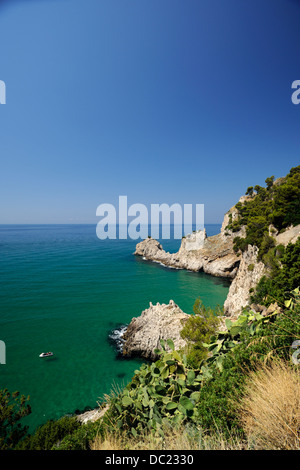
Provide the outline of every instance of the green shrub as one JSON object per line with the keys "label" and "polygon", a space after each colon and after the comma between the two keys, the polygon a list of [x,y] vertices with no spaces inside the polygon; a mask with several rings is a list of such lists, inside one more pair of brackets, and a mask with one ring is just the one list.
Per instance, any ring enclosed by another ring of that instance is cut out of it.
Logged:
{"label": "green shrub", "polygon": [[9,392],[8,389],[0,390],[0,450],[13,449],[18,443],[27,433],[28,427],[21,425],[21,419],[31,413],[31,406],[26,402],[30,401],[28,396],[27,398],[23,395],[20,396],[20,392],[17,391],[13,393]]}
{"label": "green shrub", "polygon": [[286,248],[279,246],[272,250],[269,256],[272,255],[273,263],[271,273],[267,276],[263,276],[260,280],[255,289],[255,292],[251,298],[252,302],[268,306],[276,300],[283,303],[289,293],[300,285],[300,237],[297,241],[295,244],[288,244]]}
{"label": "green shrub", "polygon": [[75,429],[72,433],[68,434],[58,443],[52,447],[52,450],[90,450],[90,443],[95,440],[96,436],[103,436],[105,432],[105,426],[101,420],[94,422],[89,422],[85,424],[81,424],[81,426]]}
{"label": "green shrub", "polygon": [[197,298],[193,308],[194,315],[191,315],[185,323],[180,335],[187,343],[187,361],[189,366],[198,368],[202,360],[206,358],[208,354],[207,349],[202,345],[209,340],[210,336],[215,332],[220,323],[219,315],[222,313],[222,309],[219,307],[215,310],[204,306],[200,298]]}
{"label": "green shrub", "polygon": [[240,252],[238,251],[244,252],[246,249],[247,251],[248,245],[249,244],[247,240],[247,239],[239,237],[235,237],[233,241],[234,243],[233,248],[236,253]]}
{"label": "green shrub", "polygon": [[79,422],[76,417],[64,417],[56,421],[52,420],[47,421],[46,423],[38,428],[33,435],[28,436],[22,441],[20,443],[17,448],[20,450],[51,450],[53,446],[58,444],[64,437],[71,434],[81,426]]}
{"label": "green shrub", "polygon": [[264,255],[268,254],[268,253],[271,249],[275,247],[276,243],[275,239],[267,234],[268,233],[263,233],[261,242],[260,247],[258,258],[259,260],[263,260]]}

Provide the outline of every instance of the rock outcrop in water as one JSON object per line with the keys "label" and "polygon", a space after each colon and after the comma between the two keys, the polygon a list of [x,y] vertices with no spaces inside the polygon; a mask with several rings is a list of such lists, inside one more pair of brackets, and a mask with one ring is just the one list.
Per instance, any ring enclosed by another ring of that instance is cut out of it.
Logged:
{"label": "rock outcrop in water", "polygon": [[160,339],[172,339],[176,350],[184,347],[186,343],[180,336],[180,332],[183,327],[184,322],[190,317],[185,313],[175,304],[173,300],[170,300],[169,304],[159,304],[153,305],[150,301],[150,307],[142,312],[140,316],[132,319],[132,320],[123,336],[123,354],[126,356],[139,356],[151,360],[157,359],[154,349],[161,349]]}
{"label": "rock outcrop in water", "polygon": [[220,234],[209,237],[206,234],[206,230],[194,232],[182,238],[180,249],[177,253],[171,253],[164,251],[162,246],[156,239],[148,238],[137,244],[135,254],[141,256],[145,259],[159,262],[167,266],[179,269],[187,269],[193,271],[203,271],[209,274],[220,277],[234,278],[237,272],[240,260],[233,249],[233,239],[237,236],[244,236],[244,227],[240,232],[232,233],[224,228],[228,225],[229,213],[231,213],[233,220],[237,212],[234,207],[225,215]]}

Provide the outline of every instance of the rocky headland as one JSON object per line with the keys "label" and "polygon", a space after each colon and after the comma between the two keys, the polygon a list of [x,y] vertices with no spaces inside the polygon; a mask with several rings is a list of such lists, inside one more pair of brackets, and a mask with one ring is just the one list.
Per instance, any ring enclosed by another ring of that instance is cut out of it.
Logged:
{"label": "rocky headland", "polygon": [[233,279],[236,275],[240,260],[233,250],[233,239],[238,234],[226,233],[224,227],[219,234],[211,237],[207,237],[206,230],[194,232],[182,238],[180,249],[177,253],[172,253],[166,252],[158,241],[149,237],[136,245],[135,255],[142,256],[144,259],[162,263],[163,265],[179,269],[185,269],[193,271],[203,271],[214,276],[225,277]]}
{"label": "rocky headland", "polygon": [[123,336],[123,355],[128,356],[138,356],[143,357],[149,360],[156,360],[157,356],[154,351],[161,348],[160,340],[172,339],[174,343],[175,349],[182,349],[185,345],[185,341],[180,337],[180,332],[185,322],[190,316],[185,313],[175,304],[173,300],[170,300],[169,304],[158,304],[154,305],[150,302],[149,308],[144,310],[140,316],[132,319],[132,320]]}
{"label": "rocky headland", "polygon": [[[260,305],[250,305],[251,292],[256,286],[263,275],[268,274],[268,270],[264,263],[258,260],[258,247],[249,245],[242,254],[238,254],[233,250],[235,237],[245,237],[246,230],[244,226],[237,232],[233,232],[228,228],[231,222],[238,218],[238,211],[235,206],[225,214],[220,233],[208,238],[205,230],[195,232],[182,238],[180,249],[177,253],[166,252],[158,241],[149,237],[136,245],[135,255],[140,256],[146,260],[158,262],[169,267],[194,271],[203,271],[208,274],[215,276],[228,278],[232,280],[224,306],[224,315],[234,320],[238,317],[243,307],[250,306],[258,311],[264,310]],[[176,348],[180,349],[186,344],[179,334],[188,316],[171,300],[168,305],[162,304],[150,305],[150,307],[142,312],[141,316],[133,319],[129,325],[123,337],[123,354],[129,356],[141,356],[151,360],[156,360],[154,350],[160,347],[160,339],[173,339]],[[285,246],[290,242],[294,243],[300,235],[300,225],[287,228],[283,233],[277,233],[271,225],[269,230],[277,245],[281,244]],[[239,202],[247,200],[252,196],[243,196]]]}
{"label": "rocky headland", "polygon": [[[144,260],[154,261],[173,268],[190,270],[195,272],[201,271],[214,276],[228,278],[232,280],[228,295],[224,307],[224,312],[226,316],[233,317],[240,311],[241,307],[246,306],[249,300],[249,289],[255,286],[264,271],[264,264],[257,262],[257,249],[254,247],[249,247],[247,251],[242,256],[237,254],[233,249],[235,237],[245,237],[245,227],[242,227],[240,231],[234,232],[228,229],[229,221],[234,221],[238,216],[238,211],[234,205],[225,215],[219,234],[208,237],[205,230],[194,232],[182,238],[180,249],[177,253],[172,253],[166,252],[158,241],[149,237],[136,245],[135,255],[143,257]],[[244,195],[239,202],[243,202],[250,198]],[[248,270],[249,264],[253,264],[255,267],[252,271]]]}
{"label": "rocky headland", "polygon": [[[158,241],[149,237],[136,245],[135,255],[176,269],[184,269],[197,272],[201,271],[214,276],[228,278],[231,282],[223,308],[224,315],[222,329],[226,327],[225,318],[235,321],[245,307],[265,315],[274,309],[279,310],[278,304],[270,304],[270,298],[267,303],[263,293],[274,280],[276,292],[276,279],[281,269],[290,269],[291,263],[288,253],[297,253],[298,247],[286,246],[296,244],[300,236],[299,199],[300,167],[291,169],[286,176],[275,180],[273,176],[265,180],[266,187],[257,186],[249,186],[245,194],[225,215],[219,234],[208,237],[205,229],[196,231],[183,237],[177,254],[166,252]],[[158,347],[160,338],[176,338],[175,345],[180,348],[183,344],[180,335],[183,320],[187,316],[171,300],[169,305],[152,305],[142,313],[141,317],[133,319],[126,332],[126,339],[124,345],[124,352],[129,355],[136,354],[153,359],[153,350]],[[256,287],[261,280],[262,289],[257,291]],[[293,273],[293,283],[298,281]],[[174,320],[178,313],[178,320]],[[252,303],[255,298],[256,304]]]}
{"label": "rocky headland", "polygon": [[[207,237],[206,230],[194,232],[182,238],[180,249],[177,253],[166,252],[158,241],[149,237],[136,245],[135,255],[141,256],[146,260],[154,261],[173,268],[195,271],[202,271],[210,275],[232,279],[227,298],[224,304],[224,315],[234,318],[240,313],[241,309],[249,304],[251,290],[255,288],[261,277],[268,272],[264,263],[258,260],[258,247],[250,245],[242,254],[237,254],[233,249],[235,237],[245,237],[246,230],[244,226],[236,233],[228,229],[229,221],[234,221],[238,216],[238,210],[234,206],[225,214],[220,233],[213,236]],[[269,230],[277,244],[286,246],[289,242],[294,243],[300,235],[300,225],[287,228],[283,233],[277,233],[271,225]],[[242,196],[238,202],[242,203],[252,198],[250,196]]]}

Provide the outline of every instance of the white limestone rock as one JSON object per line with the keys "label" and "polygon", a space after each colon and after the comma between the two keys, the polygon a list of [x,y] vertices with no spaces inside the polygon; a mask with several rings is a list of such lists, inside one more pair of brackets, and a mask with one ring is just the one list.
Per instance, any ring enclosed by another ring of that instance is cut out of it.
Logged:
{"label": "white limestone rock", "polygon": [[154,351],[161,348],[160,340],[172,339],[174,343],[175,349],[181,349],[186,345],[185,341],[181,338],[180,334],[185,322],[190,316],[185,313],[175,304],[173,300],[170,300],[169,304],[158,304],[154,305],[150,302],[149,308],[143,311],[139,317],[133,318],[123,336],[123,354],[126,356],[136,356],[143,357],[150,360],[155,360],[157,357]]}

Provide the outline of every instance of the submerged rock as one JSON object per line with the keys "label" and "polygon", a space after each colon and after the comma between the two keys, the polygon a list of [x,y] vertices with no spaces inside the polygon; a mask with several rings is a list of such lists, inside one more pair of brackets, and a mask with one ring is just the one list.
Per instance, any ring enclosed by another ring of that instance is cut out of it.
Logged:
{"label": "submerged rock", "polygon": [[169,304],[158,304],[154,305],[150,302],[149,308],[143,311],[139,317],[133,318],[123,336],[123,354],[126,356],[139,356],[151,360],[156,360],[157,356],[153,350],[161,348],[160,340],[172,339],[174,343],[175,349],[181,349],[186,345],[185,341],[181,338],[180,333],[186,320],[190,317],[185,313],[175,304],[173,300],[170,300]]}

